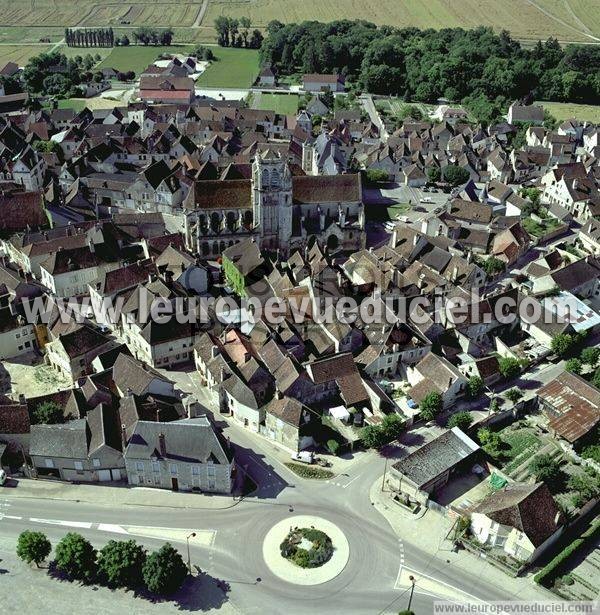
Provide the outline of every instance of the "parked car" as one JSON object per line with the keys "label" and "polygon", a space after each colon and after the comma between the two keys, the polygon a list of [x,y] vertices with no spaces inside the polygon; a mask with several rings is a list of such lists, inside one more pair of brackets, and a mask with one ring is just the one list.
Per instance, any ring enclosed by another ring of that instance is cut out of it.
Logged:
{"label": "parked car", "polygon": [[301,452],[291,454],[291,458],[296,461],[303,463],[310,464],[314,463],[314,453],[309,451],[299,451]]}
{"label": "parked car", "polygon": [[6,472],[4,470],[0,469],[0,486],[3,486],[5,483],[6,482],[7,478]]}

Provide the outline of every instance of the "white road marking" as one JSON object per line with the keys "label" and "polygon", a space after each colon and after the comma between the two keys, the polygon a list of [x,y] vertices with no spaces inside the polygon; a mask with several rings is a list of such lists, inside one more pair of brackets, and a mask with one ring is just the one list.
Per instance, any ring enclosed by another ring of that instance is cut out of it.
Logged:
{"label": "white road marking", "polygon": [[0,518],[7,519],[18,520],[22,520],[22,517],[20,516],[4,515],[0,515]]}
{"label": "white road marking", "polygon": [[75,527],[85,529],[91,529],[92,523],[88,522],[66,521],[62,520],[58,520],[35,518],[30,518],[29,521],[37,523],[56,525],[68,527]]}
{"label": "white road marking", "polygon": [[125,529],[118,525],[110,524],[98,524],[98,530],[103,531],[114,533],[122,534],[126,534],[127,536],[128,532]]}
{"label": "white road marking", "polygon": [[342,488],[346,489],[347,487],[359,478],[360,478],[361,475],[358,475],[356,476],[348,482],[346,484],[342,485]]}

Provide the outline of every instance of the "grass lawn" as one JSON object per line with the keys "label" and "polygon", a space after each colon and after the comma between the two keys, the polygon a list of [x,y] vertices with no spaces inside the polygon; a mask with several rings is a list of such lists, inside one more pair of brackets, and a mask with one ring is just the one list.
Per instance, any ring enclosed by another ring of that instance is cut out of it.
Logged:
{"label": "grass lawn", "polygon": [[293,94],[254,93],[250,107],[250,108],[264,110],[273,110],[277,113],[287,115],[296,114],[298,109],[298,95]]}
{"label": "grass lawn", "polygon": [[125,71],[133,70],[137,75],[162,54],[165,53],[184,53],[191,51],[192,47],[188,45],[156,46],[150,46],[133,45],[126,47],[115,47],[112,51],[98,66],[98,68],[113,68],[118,71]]}
{"label": "grass lawn", "polygon": [[114,48],[92,48],[70,47],[66,45],[61,45],[55,50],[63,54],[68,58],[72,58],[76,56],[80,56],[84,57],[89,54],[94,57],[97,55],[101,56],[101,62],[113,52]]}
{"label": "grass lawn", "polygon": [[318,467],[296,463],[289,462],[285,463],[286,467],[299,476],[303,478],[307,478],[325,480],[333,477],[334,473],[328,470]]}
{"label": "grass lawn", "polygon": [[217,58],[197,80],[197,87],[233,88],[238,89],[248,88],[254,83],[259,71],[259,59],[257,50],[240,49],[215,47],[213,51]]}
{"label": "grass lawn", "polygon": [[380,204],[376,205],[370,205],[366,206],[365,211],[367,221],[384,222],[396,220],[396,216],[404,214],[410,210],[410,205],[406,204],[400,204],[387,207],[385,204]]}
{"label": "grass lawn", "polygon": [[541,237],[560,226],[561,222],[557,219],[552,217],[544,218],[541,223],[531,218],[525,218],[522,222],[523,228],[531,235],[537,237]]}
{"label": "grass lawn", "polygon": [[575,118],[582,121],[586,120],[595,123],[600,123],[600,106],[570,103],[549,102],[539,101],[539,103],[553,115],[557,120],[562,122],[567,119]]}

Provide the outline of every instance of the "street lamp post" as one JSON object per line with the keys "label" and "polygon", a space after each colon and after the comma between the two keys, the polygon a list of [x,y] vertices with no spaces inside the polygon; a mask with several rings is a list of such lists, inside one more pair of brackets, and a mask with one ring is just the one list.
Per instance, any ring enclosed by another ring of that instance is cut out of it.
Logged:
{"label": "street lamp post", "polygon": [[410,612],[413,595],[416,580],[414,576],[410,575],[409,579],[411,582],[411,589],[409,597],[408,608],[407,610]]}
{"label": "street lamp post", "polygon": [[186,537],[187,550],[188,570],[190,574],[192,573],[191,564],[190,548],[189,543],[189,539],[195,537],[197,533],[193,532],[191,534]]}

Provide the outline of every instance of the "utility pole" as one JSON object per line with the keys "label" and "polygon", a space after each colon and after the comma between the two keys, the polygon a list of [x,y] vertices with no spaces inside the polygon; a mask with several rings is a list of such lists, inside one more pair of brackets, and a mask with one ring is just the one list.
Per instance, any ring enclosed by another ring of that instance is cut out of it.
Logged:
{"label": "utility pole", "polygon": [[414,589],[416,580],[414,576],[410,575],[409,578],[411,582],[411,589],[409,597],[408,607],[407,609],[410,613]]}
{"label": "utility pole", "polygon": [[385,461],[384,470],[384,474],[382,480],[382,484],[381,489],[382,493],[384,490],[385,480],[387,471],[387,467],[388,459],[386,456]]}
{"label": "utility pole", "polygon": [[196,532],[192,532],[191,534],[186,537],[187,550],[188,570],[190,574],[192,574],[191,563],[190,548],[189,543],[189,539],[196,536]]}

